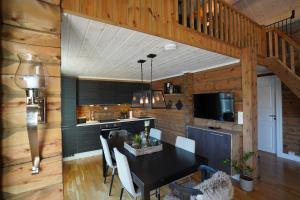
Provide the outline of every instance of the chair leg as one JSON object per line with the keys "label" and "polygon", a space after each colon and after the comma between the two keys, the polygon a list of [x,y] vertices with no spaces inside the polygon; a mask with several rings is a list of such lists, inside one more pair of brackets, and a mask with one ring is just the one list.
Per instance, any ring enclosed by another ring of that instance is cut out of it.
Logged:
{"label": "chair leg", "polygon": [[120,200],[122,200],[122,199],[124,188],[121,189]]}
{"label": "chair leg", "polygon": [[160,188],[156,189],[156,198],[159,200],[160,200],[160,189],[158,189]]}
{"label": "chair leg", "polygon": [[104,176],[104,183],[106,183],[106,179],[108,172],[109,167],[107,165],[106,168],[106,174]]}
{"label": "chair leg", "polygon": [[114,178],[115,173],[115,169],[113,169],[111,182],[110,187],[109,196],[111,196],[111,192]]}

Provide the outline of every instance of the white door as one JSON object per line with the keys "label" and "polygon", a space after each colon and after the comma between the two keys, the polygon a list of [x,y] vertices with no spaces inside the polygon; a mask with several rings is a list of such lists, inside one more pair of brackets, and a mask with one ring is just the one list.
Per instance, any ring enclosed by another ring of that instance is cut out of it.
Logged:
{"label": "white door", "polygon": [[276,153],[276,103],[275,98],[276,84],[276,80],[275,76],[266,76],[264,77],[258,77],[257,82],[258,91],[257,89],[258,101],[258,149],[264,151],[272,153]]}

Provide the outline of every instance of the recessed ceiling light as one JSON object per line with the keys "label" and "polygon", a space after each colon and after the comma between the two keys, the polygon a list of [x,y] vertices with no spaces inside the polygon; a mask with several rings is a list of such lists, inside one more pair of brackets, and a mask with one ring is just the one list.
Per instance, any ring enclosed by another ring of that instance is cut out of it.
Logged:
{"label": "recessed ceiling light", "polygon": [[175,50],[177,48],[176,44],[172,43],[168,43],[170,44],[166,44],[164,47],[165,50],[167,51],[171,50]]}

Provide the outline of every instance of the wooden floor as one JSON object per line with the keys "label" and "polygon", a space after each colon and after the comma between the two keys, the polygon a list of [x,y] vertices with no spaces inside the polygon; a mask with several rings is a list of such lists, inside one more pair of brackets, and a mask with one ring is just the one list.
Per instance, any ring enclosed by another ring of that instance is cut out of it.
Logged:
{"label": "wooden floor", "polygon": [[[300,163],[298,163],[278,158],[270,154],[264,153],[260,153],[260,159],[259,163],[261,179],[257,181],[256,186],[254,191],[250,193],[246,193],[239,189],[238,185],[235,185],[235,192],[234,199],[241,200],[260,200],[264,199],[273,200],[293,200],[300,199]],[[110,178],[108,178],[106,184],[103,183],[102,173],[101,156],[95,156],[93,157],[64,162],[64,200],[86,200],[97,199],[102,200],[111,199],[109,200],[119,199],[120,189],[120,183],[117,176],[116,176],[112,191],[112,196],[108,197]],[[168,191],[168,187],[166,186],[160,189],[162,198]],[[128,195],[124,193],[123,199],[130,199]],[[152,199],[156,199],[153,195]]]}

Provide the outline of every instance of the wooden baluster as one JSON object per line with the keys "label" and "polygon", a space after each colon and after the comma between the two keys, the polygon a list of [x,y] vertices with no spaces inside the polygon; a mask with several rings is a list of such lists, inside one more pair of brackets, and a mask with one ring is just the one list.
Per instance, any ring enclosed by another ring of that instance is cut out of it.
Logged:
{"label": "wooden baluster", "polygon": [[201,6],[201,1],[203,0],[197,0],[197,16],[198,14],[197,19],[198,19],[197,22],[197,29],[200,33],[201,31],[201,19],[202,21],[201,16],[203,16]]}
{"label": "wooden baluster", "polygon": [[292,72],[295,73],[295,60],[294,51],[294,47],[291,45],[289,45],[290,53],[290,63]]}
{"label": "wooden baluster", "polygon": [[219,38],[219,35],[218,24],[219,26],[218,21],[219,12],[218,9],[218,4],[217,0],[214,0],[214,36],[217,38]]}
{"label": "wooden baluster", "polygon": [[282,61],[285,65],[286,63],[286,47],[285,40],[282,38],[281,42],[282,40]]}
{"label": "wooden baluster", "polygon": [[232,30],[233,42],[232,40],[234,46],[235,44],[236,46],[236,23],[235,12],[236,11],[232,10]]}
{"label": "wooden baluster", "polygon": [[269,39],[268,37],[269,49],[269,57],[272,57],[273,55],[273,42],[272,35],[272,31],[269,31],[268,33]]}
{"label": "wooden baluster", "polygon": [[178,0],[175,0],[174,8],[174,12],[176,23],[177,25],[179,21],[178,5],[179,4]]}
{"label": "wooden baluster", "polygon": [[182,18],[183,24],[186,28],[187,24],[187,0],[183,0],[182,3],[183,4],[182,7]]}
{"label": "wooden baluster", "polygon": [[213,25],[212,10],[212,0],[209,0],[209,35],[212,36],[213,36]]}
{"label": "wooden baluster", "polygon": [[225,33],[225,40],[227,43],[229,39],[228,34],[229,30],[228,15],[228,7],[224,6],[225,15],[224,19],[225,17],[225,22],[224,27],[225,25],[224,29]]}
{"label": "wooden baluster", "polygon": [[219,0],[219,9],[220,13],[219,17],[220,31],[220,39],[223,40],[224,40],[224,29],[223,31],[224,27],[224,23],[223,25],[224,21],[224,14],[223,5],[221,0]]}
{"label": "wooden baluster", "polygon": [[190,0],[190,28],[193,29],[194,29],[194,0]]}
{"label": "wooden baluster", "polygon": [[230,44],[233,44],[233,14],[231,9],[229,9],[229,40]]}
{"label": "wooden baluster", "polygon": [[204,31],[203,32],[207,34],[207,0],[204,0],[203,3],[203,19],[204,17],[203,27]]}
{"label": "wooden baluster", "polygon": [[241,47],[245,47],[245,40],[244,31],[245,33],[244,28],[245,30],[244,17],[242,16],[240,16],[241,26],[241,30],[240,28],[241,32],[241,39],[240,37],[241,41]]}
{"label": "wooden baluster", "polygon": [[275,58],[278,58],[279,57],[278,44],[278,35],[275,31],[274,34],[274,46],[275,54]]}

